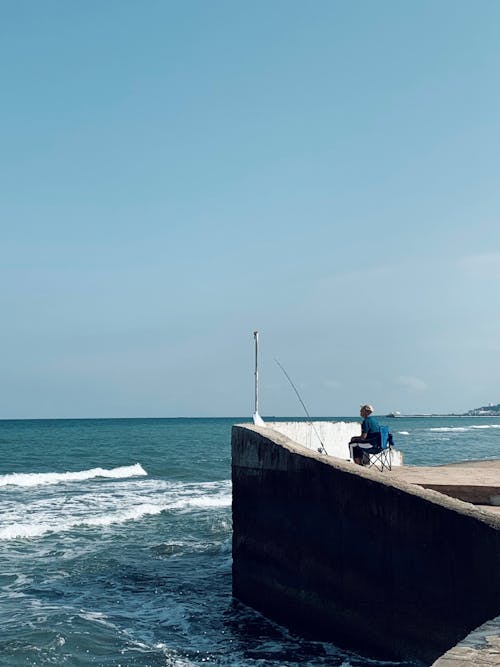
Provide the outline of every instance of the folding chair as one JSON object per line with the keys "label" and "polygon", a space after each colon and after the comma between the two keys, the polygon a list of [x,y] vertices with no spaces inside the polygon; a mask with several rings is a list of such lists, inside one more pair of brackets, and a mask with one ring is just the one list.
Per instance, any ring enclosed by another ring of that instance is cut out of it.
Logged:
{"label": "folding chair", "polygon": [[384,426],[380,426],[380,446],[371,451],[368,451],[369,459],[368,467],[374,467],[380,471],[385,469],[392,470],[392,454],[391,450],[393,445],[392,435],[389,431],[388,427]]}

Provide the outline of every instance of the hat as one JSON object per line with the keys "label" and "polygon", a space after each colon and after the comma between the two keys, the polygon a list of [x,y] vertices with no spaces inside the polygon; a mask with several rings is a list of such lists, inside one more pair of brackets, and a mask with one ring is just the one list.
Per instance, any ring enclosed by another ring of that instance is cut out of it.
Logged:
{"label": "hat", "polygon": [[361,409],[363,409],[371,413],[375,412],[374,411],[374,409],[372,405],[368,404],[365,404],[361,406]]}

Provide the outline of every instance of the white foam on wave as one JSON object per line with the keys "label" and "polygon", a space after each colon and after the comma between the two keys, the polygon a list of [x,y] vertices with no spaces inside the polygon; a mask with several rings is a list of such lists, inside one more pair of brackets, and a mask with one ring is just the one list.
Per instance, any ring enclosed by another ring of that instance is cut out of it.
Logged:
{"label": "white foam on wave", "polygon": [[164,663],[170,667],[196,667],[197,662],[196,664],[183,657],[178,657],[177,654],[166,644],[161,642],[153,645],[154,649],[162,651],[169,662]]}
{"label": "white foam on wave", "polygon": [[407,431],[398,431],[398,435],[409,435],[409,432]]}
{"label": "white foam on wave", "polygon": [[464,432],[470,429],[463,427],[433,427],[435,428],[430,428],[429,431],[434,432]]}
{"label": "white foam on wave", "polygon": [[[138,522],[144,517],[157,515],[163,512],[208,512],[231,506],[231,480],[203,483],[186,483],[142,478],[141,482],[134,479],[120,479],[116,481],[105,481],[82,492],[81,486],[77,486],[74,493],[67,487],[47,486],[30,500],[28,511],[24,499],[11,494],[0,515],[0,541],[36,538],[49,534],[57,534],[80,528],[103,528],[127,522]],[[130,473],[133,468],[138,473],[142,468],[138,465],[124,470]],[[112,472],[116,477],[118,468]]]}
{"label": "white foam on wave", "polygon": [[32,487],[46,485],[52,485],[67,482],[75,482],[84,481],[95,478],[105,478],[120,479],[139,476],[146,476],[147,473],[138,462],[137,464],[130,466],[121,466],[113,469],[95,468],[81,471],[58,473],[54,472],[44,473],[14,473],[0,476],[0,487],[10,486],[25,487]]}
{"label": "white foam on wave", "polygon": [[83,619],[91,622],[95,623],[114,629],[118,629],[116,625],[110,622],[108,618],[104,613],[97,611],[92,611],[84,609],[80,609],[78,616]]}
{"label": "white foam on wave", "polygon": [[482,430],[487,429],[500,429],[500,424],[482,424],[478,425],[473,425],[450,427],[434,427],[429,429],[429,431],[436,432],[465,432],[478,429]]}
{"label": "white foam on wave", "polygon": [[47,533],[62,532],[70,530],[77,527],[103,527],[139,519],[148,515],[158,515],[168,507],[145,503],[120,512],[115,513],[57,522],[53,521],[31,523],[16,523],[0,528],[0,541],[4,541],[23,538],[30,538],[39,537]]}
{"label": "white foam on wave", "polygon": [[223,496],[203,496],[196,498],[186,498],[178,500],[169,505],[168,509],[201,509],[229,507],[232,501],[231,495]]}

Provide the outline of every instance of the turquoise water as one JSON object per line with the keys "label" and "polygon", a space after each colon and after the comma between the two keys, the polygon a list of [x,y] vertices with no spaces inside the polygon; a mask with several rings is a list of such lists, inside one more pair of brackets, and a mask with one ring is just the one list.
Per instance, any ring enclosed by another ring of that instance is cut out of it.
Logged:
{"label": "turquoise water", "polygon": [[[1,421],[0,512],[0,666],[47,665],[135,667],[183,667],[208,664],[237,667],[320,666],[356,667],[375,663],[327,644],[302,640],[231,599],[231,525],[230,428],[238,419],[112,419],[108,420],[65,420]],[[407,464],[435,464],[472,459],[500,458],[500,418],[400,418],[387,420]]]}

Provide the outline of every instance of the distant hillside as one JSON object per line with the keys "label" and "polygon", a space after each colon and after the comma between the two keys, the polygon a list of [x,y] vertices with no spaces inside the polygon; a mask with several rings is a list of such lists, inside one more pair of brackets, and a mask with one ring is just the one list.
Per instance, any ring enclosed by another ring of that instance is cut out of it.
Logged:
{"label": "distant hillside", "polygon": [[465,413],[466,416],[500,416],[500,404],[492,405],[490,405],[477,408],[471,410]]}

